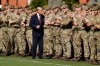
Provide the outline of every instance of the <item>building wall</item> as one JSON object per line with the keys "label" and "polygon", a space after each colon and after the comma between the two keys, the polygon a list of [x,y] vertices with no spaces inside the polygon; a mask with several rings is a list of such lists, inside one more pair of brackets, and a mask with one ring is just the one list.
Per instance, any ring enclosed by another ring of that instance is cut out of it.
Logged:
{"label": "building wall", "polygon": [[5,6],[6,0],[0,0],[3,2],[1,3],[3,8],[4,4]]}
{"label": "building wall", "polygon": [[80,3],[88,3],[89,0],[79,0]]}
{"label": "building wall", "polygon": [[18,6],[20,6],[24,7],[28,5],[28,0],[19,0],[18,2]]}
{"label": "building wall", "polygon": [[16,2],[17,4],[16,0],[9,0],[9,5],[11,6],[12,5],[16,6]]}
{"label": "building wall", "polygon": [[[28,0],[9,0],[9,5],[12,6],[10,5],[19,6],[26,7],[24,6],[28,5]],[[4,8],[4,6],[7,2],[7,0],[0,0],[2,1],[2,5]]]}

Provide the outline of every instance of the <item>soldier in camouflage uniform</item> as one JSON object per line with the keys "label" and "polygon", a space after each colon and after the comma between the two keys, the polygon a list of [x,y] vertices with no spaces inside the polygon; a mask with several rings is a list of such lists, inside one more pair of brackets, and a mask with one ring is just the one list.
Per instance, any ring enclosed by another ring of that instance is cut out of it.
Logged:
{"label": "soldier in camouflage uniform", "polygon": [[[99,31],[95,32],[96,30],[98,30],[98,29],[96,29],[96,27],[94,25],[96,21],[94,20],[99,18],[96,17],[97,16],[97,11],[96,11],[96,8],[94,7],[91,12],[92,12],[91,14],[88,15],[86,20],[86,23],[89,29],[89,32],[88,33],[89,33],[89,46],[90,46],[90,52],[91,54],[90,54],[90,59],[92,64],[98,64],[98,62],[97,62],[97,53],[96,53],[96,50],[97,50],[97,43],[96,43],[97,40],[96,38],[98,37],[96,35],[98,35],[99,38],[99,36],[97,32]],[[89,20],[88,18],[90,18]],[[96,34],[97,33],[97,34]],[[95,36],[96,36],[96,37]]]}
{"label": "soldier in camouflage uniform", "polygon": [[71,22],[72,18],[70,17],[71,13],[70,15],[70,9],[69,11],[68,7],[65,7],[63,10],[64,12],[62,25],[61,30],[62,28],[61,33],[61,40],[63,47],[63,57],[60,59],[63,59],[65,61],[70,59],[71,57],[71,42],[72,30],[71,25],[72,27]]}
{"label": "soldier in camouflage uniform", "polygon": [[85,18],[88,14],[88,12],[89,6],[87,5],[83,5],[82,10],[82,14],[81,12],[82,17],[83,21],[82,19],[83,25],[83,30],[80,32],[82,32],[81,35],[83,45],[84,55],[85,61],[89,62],[90,53],[89,44],[89,39],[88,30],[86,26],[85,19]]}
{"label": "soldier in camouflage uniform", "polygon": [[[84,22],[83,24],[84,15],[81,15],[81,6],[76,6],[75,11],[76,9],[75,13],[75,16],[73,18],[73,35],[74,33],[73,37],[73,41],[74,53],[74,60],[76,61],[80,61],[82,56],[82,41],[84,46],[85,52],[86,51],[88,52],[86,53],[85,53],[85,57],[88,58],[89,58],[89,54],[88,56],[89,52],[88,39],[88,35],[86,31],[85,32]],[[87,49],[85,49],[86,48],[87,46]]]}
{"label": "soldier in camouflage uniform", "polygon": [[32,15],[32,12],[30,8],[28,8],[27,15],[26,23],[27,21],[26,26],[26,37],[28,45],[27,46],[27,50],[30,50],[26,53],[30,53],[27,55],[31,55],[32,53],[32,31],[30,27],[29,26],[30,19]]}
{"label": "soldier in camouflage uniform", "polygon": [[46,55],[46,56],[51,58],[51,56],[53,53],[53,45],[52,40],[53,42],[52,37],[52,35],[51,22],[53,18],[53,16],[51,12],[51,8],[49,6],[46,10],[45,17],[45,22],[44,29],[45,27],[44,34],[44,52]]}
{"label": "soldier in camouflage uniform", "polygon": [[16,15],[17,19],[15,24],[13,25],[15,30],[14,37],[14,42],[15,44],[14,51],[16,55],[20,55],[24,55],[24,51],[23,54],[21,52],[21,51],[23,47],[21,44],[23,42],[21,41],[25,39],[21,39],[21,36],[23,38],[22,34],[21,33],[21,24],[22,18],[21,18],[19,10],[14,12],[16,12]]}
{"label": "soldier in camouflage uniform", "polygon": [[[3,15],[3,11],[0,11],[0,41],[1,39],[0,44],[0,53],[2,53],[6,50],[2,42],[2,28],[1,30],[3,22],[2,20],[1,20]],[[5,50],[4,51],[4,49],[5,49]]]}
{"label": "soldier in camouflage uniform", "polygon": [[9,36],[11,47],[11,53],[14,53],[14,48],[15,46],[14,41],[14,37],[15,39],[14,35],[16,31],[15,27],[15,23],[17,23],[17,19],[18,21],[17,16],[17,15],[14,8],[9,9],[11,10],[9,14],[8,13],[9,18],[8,22],[9,20],[9,26],[8,30]]}
{"label": "soldier in camouflage uniform", "polygon": [[53,23],[54,23],[52,28],[54,29],[52,29],[53,33],[52,31],[53,35],[53,40],[54,48],[55,56],[52,58],[59,59],[61,57],[62,51],[61,37],[60,33],[61,35],[61,30],[60,26],[62,21],[62,16],[60,12],[62,12],[58,10],[60,10],[59,7],[55,7],[54,10],[55,14],[53,19]]}
{"label": "soldier in camouflage uniform", "polygon": [[99,5],[98,14],[96,17],[96,20],[95,25],[97,29],[97,32],[96,29],[94,34],[97,40],[96,43],[97,41],[97,59],[100,65],[100,7]]}
{"label": "soldier in camouflage uniform", "polygon": [[11,47],[10,42],[8,30],[8,24],[9,22],[8,21],[9,17],[7,16],[7,12],[6,9],[3,13],[1,21],[3,22],[1,29],[2,39],[1,37],[1,42],[3,45],[4,46],[3,51],[6,55],[10,55],[11,51]]}
{"label": "soldier in camouflage uniform", "polygon": [[16,44],[18,47],[18,54],[24,56],[26,55],[26,35],[25,37],[26,33],[26,27],[25,29],[26,23],[25,25],[26,19],[26,14],[24,10],[24,8],[20,13],[20,19],[21,19],[20,23],[21,27],[18,29],[18,33],[16,35]]}

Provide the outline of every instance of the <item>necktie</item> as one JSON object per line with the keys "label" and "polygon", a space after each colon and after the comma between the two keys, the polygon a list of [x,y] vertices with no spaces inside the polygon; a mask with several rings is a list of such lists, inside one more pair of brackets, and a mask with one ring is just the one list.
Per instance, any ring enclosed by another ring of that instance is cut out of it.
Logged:
{"label": "necktie", "polygon": [[40,19],[38,20],[40,20],[40,24],[42,24],[42,19],[41,15],[39,15]]}

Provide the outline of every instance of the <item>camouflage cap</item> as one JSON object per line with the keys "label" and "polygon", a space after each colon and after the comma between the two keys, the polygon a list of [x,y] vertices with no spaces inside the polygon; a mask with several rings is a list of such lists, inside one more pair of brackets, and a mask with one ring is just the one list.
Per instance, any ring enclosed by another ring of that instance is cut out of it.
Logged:
{"label": "camouflage cap", "polygon": [[73,4],[72,7],[74,8],[78,8],[82,6],[80,3],[80,5],[78,4]]}
{"label": "camouflage cap", "polygon": [[6,3],[5,6],[8,6],[10,4]]}
{"label": "camouflage cap", "polygon": [[96,6],[92,8],[93,11],[98,10],[100,9],[100,6]]}
{"label": "camouflage cap", "polygon": [[79,4],[73,4],[72,7],[75,7]]}
{"label": "camouflage cap", "polygon": [[17,6],[15,7],[14,8],[14,9],[18,9],[18,6]]}
{"label": "camouflage cap", "polygon": [[94,3],[91,4],[87,4],[89,5],[89,8],[92,8],[98,5]]}
{"label": "camouflage cap", "polygon": [[55,6],[51,7],[54,9],[58,7],[56,4]]}
{"label": "camouflage cap", "polygon": [[100,2],[96,2],[93,4],[100,5]]}
{"label": "camouflage cap", "polygon": [[89,10],[89,6],[83,6],[82,9],[86,11]]}
{"label": "camouflage cap", "polygon": [[29,10],[32,10],[32,8],[30,7],[26,8]]}
{"label": "camouflage cap", "polygon": [[22,9],[22,7],[20,6],[18,6],[18,9]]}
{"label": "camouflage cap", "polygon": [[45,10],[50,10],[52,8],[50,7],[46,7]]}
{"label": "camouflage cap", "polygon": [[87,5],[87,3],[81,3],[82,6]]}
{"label": "camouflage cap", "polygon": [[63,2],[60,4],[61,6],[65,5],[65,2]]}
{"label": "camouflage cap", "polygon": [[11,8],[9,9],[14,9],[16,7],[13,5],[9,7]]}
{"label": "camouflage cap", "polygon": [[64,5],[63,8],[68,8],[68,5]]}
{"label": "camouflage cap", "polygon": [[37,9],[35,8],[31,11],[35,12]]}

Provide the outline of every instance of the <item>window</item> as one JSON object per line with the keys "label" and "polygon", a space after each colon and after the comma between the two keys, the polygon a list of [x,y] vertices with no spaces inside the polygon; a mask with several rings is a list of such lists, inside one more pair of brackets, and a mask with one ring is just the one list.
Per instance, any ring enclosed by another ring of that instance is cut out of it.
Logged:
{"label": "window", "polygon": [[9,0],[7,0],[7,3],[9,3]]}
{"label": "window", "polygon": [[18,7],[18,0],[16,0],[16,4]]}
{"label": "window", "polygon": [[0,1],[0,6],[1,4],[1,0]]}

